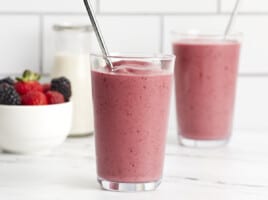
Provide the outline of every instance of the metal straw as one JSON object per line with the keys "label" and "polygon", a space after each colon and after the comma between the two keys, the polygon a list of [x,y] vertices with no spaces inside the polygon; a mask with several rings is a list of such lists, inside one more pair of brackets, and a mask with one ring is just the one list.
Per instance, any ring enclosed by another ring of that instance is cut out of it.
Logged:
{"label": "metal straw", "polygon": [[227,26],[225,30],[224,37],[225,38],[228,36],[231,30],[235,20],[235,18],[237,14],[240,3],[240,0],[237,0],[231,15]]}
{"label": "metal straw", "polygon": [[114,67],[113,67],[112,63],[109,58],[109,54],[106,46],[102,35],[96,19],[93,9],[89,1],[91,0],[83,0],[89,17],[98,41],[100,47],[106,63],[110,68],[113,72],[114,71]]}

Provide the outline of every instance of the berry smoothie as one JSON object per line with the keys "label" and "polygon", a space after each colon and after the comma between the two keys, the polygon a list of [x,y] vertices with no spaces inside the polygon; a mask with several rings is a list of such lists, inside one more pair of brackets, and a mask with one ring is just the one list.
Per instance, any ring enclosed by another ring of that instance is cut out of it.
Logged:
{"label": "berry smoothie", "polygon": [[173,51],[176,56],[175,69],[175,77],[177,116],[177,121],[180,137],[195,140],[227,140],[231,134],[233,115],[235,95],[238,66],[240,50],[240,42],[233,40],[217,40],[188,39],[178,41],[173,44]]}
{"label": "berry smoothie", "polygon": [[[115,72],[110,72],[104,69],[92,69],[92,79],[94,107],[97,167],[97,171],[99,178],[114,182],[129,183],[140,183],[157,181],[161,179],[163,166],[164,156],[165,140],[167,131],[171,90],[172,80],[172,72],[168,72],[158,67],[146,62],[127,61],[121,61],[113,64],[120,69]],[[139,68],[146,69],[147,66],[149,70],[140,70]]]}

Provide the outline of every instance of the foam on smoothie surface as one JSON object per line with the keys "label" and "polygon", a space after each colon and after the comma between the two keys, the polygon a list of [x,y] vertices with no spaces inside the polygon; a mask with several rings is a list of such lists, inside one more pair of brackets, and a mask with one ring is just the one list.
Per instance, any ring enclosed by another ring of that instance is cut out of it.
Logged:
{"label": "foam on smoothie surface", "polygon": [[156,64],[149,62],[140,61],[130,60],[122,60],[114,62],[113,61],[113,65],[115,69],[113,72],[109,70],[109,67],[105,66],[107,67],[100,68],[96,71],[107,73],[113,75],[145,75],[147,76],[159,74],[165,74],[166,72],[162,70],[160,64]]}
{"label": "foam on smoothie surface", "polygon": [[193,45],[197,46],[195,45],[233,45],[239,43],[238,41],[229,39],[228,40],[224,39],[208,39],[193,38],[189,39],[184,39],[174,43],[176,44],[174,45],[178,44]]}

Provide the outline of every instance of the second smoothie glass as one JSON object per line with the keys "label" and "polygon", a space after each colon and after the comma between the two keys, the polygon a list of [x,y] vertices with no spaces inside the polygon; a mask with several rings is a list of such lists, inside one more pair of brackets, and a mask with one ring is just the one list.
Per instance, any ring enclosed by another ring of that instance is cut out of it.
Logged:
{"label": "second smoothie glass", "polygon": [[151,56],[109,56],[109,60],[113,63],[115,70],[111,71],[106,65],[105,59],[100,55],[91,55],[92,67],[92,86],[94,110],[97,169],[98,181],[103,189],[115,191],[144,191],[153,190],[157,188],[161,181],[164,158],[165,140],[167,132],[170,99],[174,64],[174,56],[170,55]]}
{"label": "second smoothie glass", "polygon": [[173,51],[176,56],[175,69],[176,108],[177,110],[177,124],[180,144],[192,147],[214,147],[226,144],[231,136],[235,97],[237,75],[238,69],[241,42],[242,34],[237,34],[231,35],[226,38],[221,35],[209,35],[187,34],[173,33]]}

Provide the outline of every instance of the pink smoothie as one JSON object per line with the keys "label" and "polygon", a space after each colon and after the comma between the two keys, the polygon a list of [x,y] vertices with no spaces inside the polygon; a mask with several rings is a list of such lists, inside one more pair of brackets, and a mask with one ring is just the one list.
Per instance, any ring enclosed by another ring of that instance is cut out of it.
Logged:
{"label": "pink smoothie", "polygon": [[176,56],[175,71],[176,102],[177,110],[177,122],[179,130],[179,134],[183,137],[188,139],[203,140],[221,140],[228,139],[231,133],[233,116],[234,105],[236,84],[240,47],[240,42],[228,40],[223,41],[219,40],[184,40],[173,44],[173,51]]}
{"label": "pink smoothie", "polygon": [[[151,71],[152,66],[148,66],[148,70],[140,70],[128,68],[128,62],[120,62],[119,64],[121,69],[116,72],[109,72],[96,69],[92,71],[92,80],[94,107],[95,126],[97,165],[97,172],[99,177],[110,181],[134,183],[139,182],[149,182],[161,179],[162,173],[164,154],[165,140],[167,129],[172,77],[173,74],[159,70]],[[145,63],[134,62],[129,65],[134,63],[139,69],[139,65],[144,67]]]}

